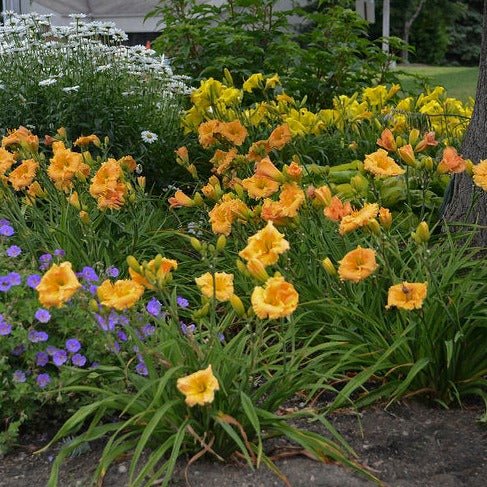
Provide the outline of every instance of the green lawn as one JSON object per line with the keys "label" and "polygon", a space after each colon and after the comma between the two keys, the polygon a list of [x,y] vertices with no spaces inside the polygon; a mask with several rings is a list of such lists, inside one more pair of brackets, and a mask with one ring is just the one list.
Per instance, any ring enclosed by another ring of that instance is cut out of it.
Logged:
{"label": "green lawn", "polygon": [[[448,95],[462,100],[467,101],[470,96],[474,98],[478,76],[478,67],[446,67],[438,66],[416,65],[404,66],[398,65],[397,69],[413,74],[416,74],[427,78],[430,86],[442,85],[447,89]],[[405,75],[403,85],[407,88],[414,88],[414,81]]]}

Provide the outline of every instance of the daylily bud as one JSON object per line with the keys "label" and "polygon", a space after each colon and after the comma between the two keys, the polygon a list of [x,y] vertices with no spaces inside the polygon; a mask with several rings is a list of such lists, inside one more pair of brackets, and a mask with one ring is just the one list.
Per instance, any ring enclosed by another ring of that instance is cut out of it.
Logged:
{"label": "daylily bud", "polygon": [[411,130],[408,141],[411,146],[414,146],[419,138],[420,132],[418,129],[415,128]]}
{"label": "daylily bud", "polygon": [[386,230],[390,228],[392,224],[392,215],[389,209],[381,207],[379,211],[379,221],[383,228],[387,229]]}
{"label": "daylily bud", "polygon": [[226,245],[227,241],[225,235],[220,235],[217,240],[216,247],[217,251],[219,252],[223,251]]}
{"label": "daylily bud", "polygon": [[425,169],[429,170],[427,171],[432,171],[434,167],[434,165],[432,157],[428,156],[422,158]]}
{"label": "daylily bud", "polygon": [[258,280],[265,282],[269,279],[269,276],[265,269],[265,267],[260,260],[256,259],[250,259],[247,263],[247,269],[252,276]]}
{"label": "daylily bud", "polygon": [[247,268],[243,262],[239,259],[237,259],[236,262],[236,266],[239,271],[239,272],[248,277],[250,274],[247,269]]}
{"label": "daylily bud", "polygon": [[91,299],[89,302],[89,309],[94,312],[99,312],[99,306],[96,300],[95,299]]}
{"label": "daylily bud", "polygon": [[196,206],[200,206],[204,204],[204,201],[200,193],[198,192],[194,195],[193,200]]}
{"label": "daylily bud", "polygon": [[85,224],[87,224],[90,222],[90,218],[88,213],[85,211],[83,210],[79,212],[79,217],[81,221]]}
{"label": "daylily bud", "polygon": [[193,164],[191,164],[187,166],[186,169],[191,175],[195,180],[198,176],[197,170],[195,165]]}
{"label": "daylily bud", "polygon": [[415,242],[419,244],[428,242],[430,238],[430,233],[428,223],[423,221],[417,226],[416,231],[412,233],[412,236]]}
{"label": "daylily bud", "polygon": [[398,148],[398,152],[402,160],[407,164],[414,167],[415,165],[416,160],[412,146],[408,144]]}
{"label": "daylily bud", "polygon": [[202,247],[201,243],[197,238],[193,237],[190,238],[190,243],[193,248],[197,251],[201,251]]}
{"label": "daylily bud", "polygon": [[144,190],[146,185],[146,177],[144,176],[140,176],[138,177],[137,178],[137,182],[139,186],[142,190]]}
{"label": "daylily bud", "polygon": [[140,266],[137,260],[134,256],[130,255],[128,257],[127,255],[126,261],[129,267],[133,270],[138,273],[140,273]]}
{"label": "daylily bud", "polygon": [[329,276],[335,276],[337,273],[336,269],[330,258],[326,257],[328,258],[323,259],[322,264],[323,267]]}
{"label": "daylily bud", "polygon": [[153,264],[154,269],[158,269],[160,268],[163,261],[162,255],[161,254],[157,254],[157,255],[154,259],[154,266]]}
{"label": "daylily bud", "polygon": [[245,316],[245,309],[243,304],[241,300],[236,294],[232,295],[230,299],[230,303],[232,307],[235,311],[237,315],[241,317]]}
{"label": "daylily bud", "polygon": [[239,199],[243,200],[245,197],[245,192],[243,187],[239,184],[235,184],[233,188],[237,195]]}

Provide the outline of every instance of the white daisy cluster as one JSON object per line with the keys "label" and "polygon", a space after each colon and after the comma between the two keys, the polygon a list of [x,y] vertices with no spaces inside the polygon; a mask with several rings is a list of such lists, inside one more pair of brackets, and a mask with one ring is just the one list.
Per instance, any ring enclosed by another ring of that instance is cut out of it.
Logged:
{"label": "white daisy cluster", "polygon": [[[143,46],[127,46],[123,44],[127,39],[126,33],[116,27],[113,22],[84,22],[84,14],[73,14],[71,23],[67,26],[53,26],[49,15],[42,15],[34,13],[19,15],[12,12],[3,12],[4,24],[0,26],[0,62],[4,67],[0,72],[1,78],[5,77],[5,71],[16,70],[16,75],[21,75],[24,69],[28,79],[37,76],[36,84],[40,87],[56,87],[66,93],[73,93],[75,89],[65,90],[82,84],[83,79],[94,73],[113,73],[118,76],[122,73],[133,79],[133,88],[154,89],[164,98],[180,94],[186,94],[191,91],[186,84],[188,78],[174,74],[166,58]],[[62,84],[62,79],[68,79],[69,85]],[[0,84],[6,81],[0,78]]]}

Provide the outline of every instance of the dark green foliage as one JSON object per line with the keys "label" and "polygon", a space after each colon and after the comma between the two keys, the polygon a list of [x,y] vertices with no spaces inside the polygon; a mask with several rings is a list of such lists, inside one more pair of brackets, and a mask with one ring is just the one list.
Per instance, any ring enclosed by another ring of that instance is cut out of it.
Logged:
{"label": "dark green foliage", "polygon": [[209,77],[220,77],[224,67],[230,70],[237,85],[252,73],[279,74],[287,91],[298,99],[307,96],[307,104],[313,106],[328,103],[336,94],[351,94],[359,87],[368,86],[376,82],[395,81],[388,69],[390,58],[382,52],[379,43],[374,43],[368,38],[367,25],[355,12],[340,5],[320,8],[299,8],[281,11],[277,9],[276,1],[261,2],[255,1],[228,1],[219,6],[197,4],[195,0],[164,1],[149,15],[159,17],[164,31],[154,44],[156,49],[168,55],[175,70],[191,76],[196,80]]}

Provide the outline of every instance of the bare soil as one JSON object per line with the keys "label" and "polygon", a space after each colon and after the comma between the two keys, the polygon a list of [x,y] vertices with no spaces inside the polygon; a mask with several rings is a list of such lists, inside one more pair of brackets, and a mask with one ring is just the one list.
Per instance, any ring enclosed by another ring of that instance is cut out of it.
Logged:
{"label": "bare soil", "polygon": [[[340,412],[331,417],[332,422],[358,454],[360,462],[369,468],[387,487],[485,487],[487,483],[487,424],[478,422],[483,410],[477,405],[461,410],[446,410],[429,408],[416,402],[399,403],[386,411],[379,407],[370,408],[358,414],[351,412]],[[43,435],[27,436],[23,437],[23,446],[0,460],[0,487],[42,487],[46,485],[55,451],[33,456],[32,452],[41,447],[55,431],[48,431]],[[374,486],[376,484],[338,465],[316,462],[301,455],[276,462],[291,486],[356,487]],[[189,468],[189,485],[196,487],[214,486],[219,487],[236,486],[255,487],[280,486],[284,483],[264,467],[256,471],[240,466],[216,463],[204,458]],[[92,445],[90,451],[66,461],[59,483],[59,487],[91,487],[91,477],[101,450],[101,445]],[[130,460],[126,459],[112,467],[103,481],[103,487],[129,487],[127,471]],[[184,474],[185,462],[181,460],[171,482],[172,486],[187,486]],[[267,445],[271,453],[277,453],[291,446],[284,441]],[[320,431],[320,427],[314,423],[305,426],[315,431]]]}

